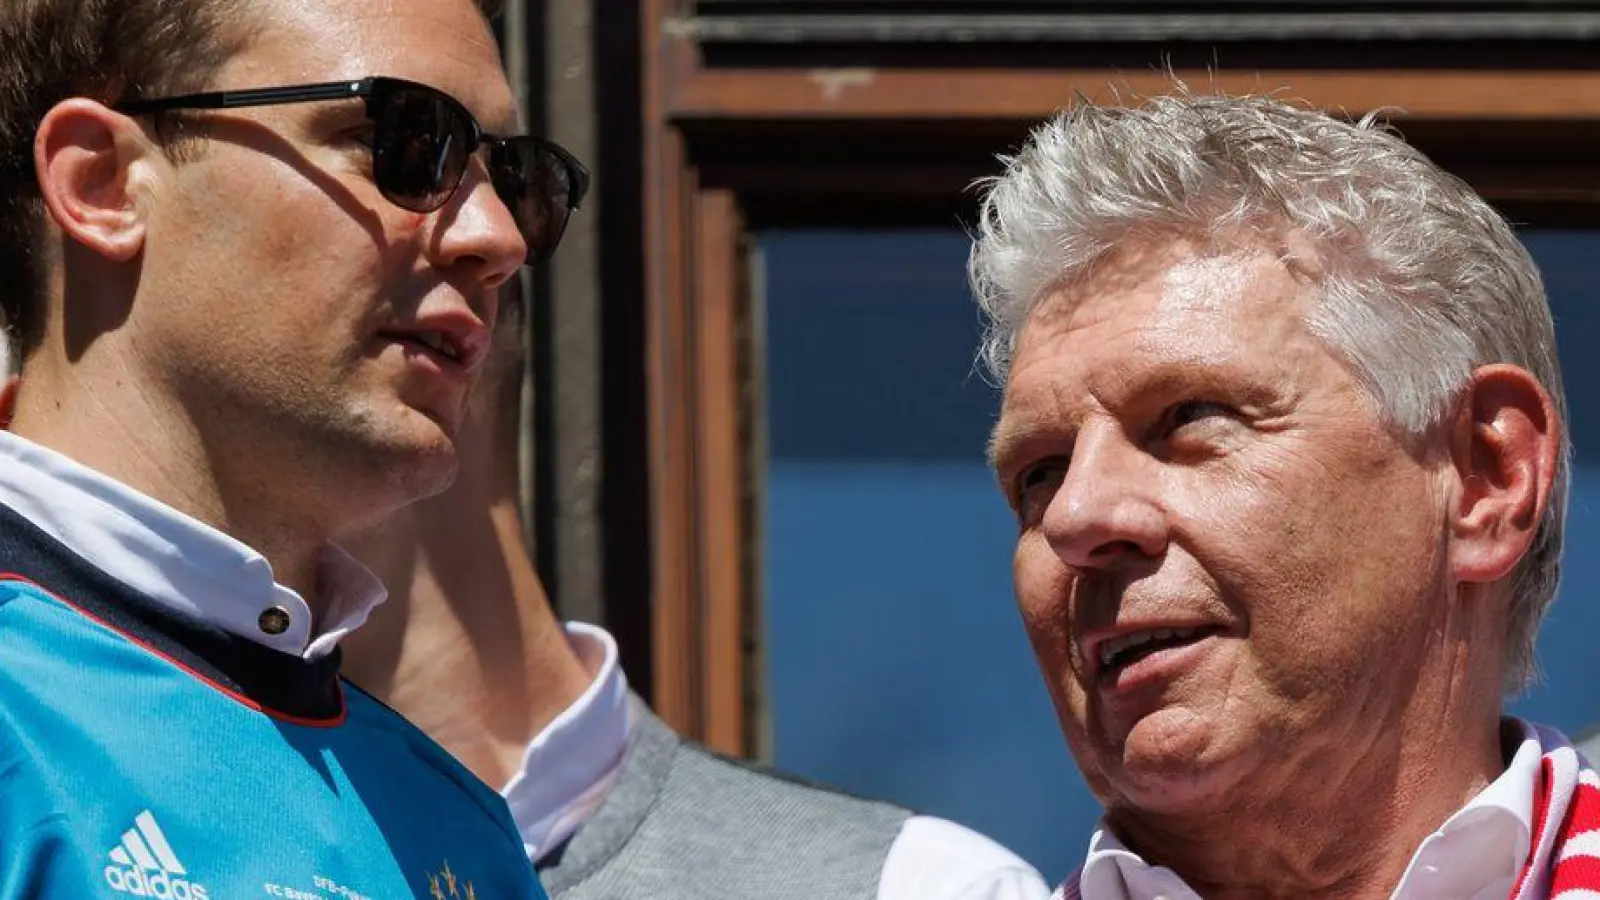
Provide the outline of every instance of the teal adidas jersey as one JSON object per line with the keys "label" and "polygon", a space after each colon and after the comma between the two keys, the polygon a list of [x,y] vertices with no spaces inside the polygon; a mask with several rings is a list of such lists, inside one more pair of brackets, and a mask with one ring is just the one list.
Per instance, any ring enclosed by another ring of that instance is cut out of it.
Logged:
{"label": "teal adidas jersey", "polygon": [[544,900],[514,824],[501,798],[399,715],[337,678],[338,657],[309,662],[171,615],[82,560],[9,509],[0,506],[0,667],[0,900],[255,900]]}

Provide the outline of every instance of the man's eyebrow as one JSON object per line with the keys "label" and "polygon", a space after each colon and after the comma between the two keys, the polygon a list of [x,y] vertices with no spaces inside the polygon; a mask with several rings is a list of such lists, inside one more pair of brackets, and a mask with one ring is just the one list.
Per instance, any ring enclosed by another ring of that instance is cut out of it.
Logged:
{"label": "man's eyebrow", "polygon": [[986,444],[985,452],[986,460],[990,469],[998,473],[999,467],[1014,451],[1020,440],[1020,426],[1016,425],[1013,419],[1001,418],[991,431]]}

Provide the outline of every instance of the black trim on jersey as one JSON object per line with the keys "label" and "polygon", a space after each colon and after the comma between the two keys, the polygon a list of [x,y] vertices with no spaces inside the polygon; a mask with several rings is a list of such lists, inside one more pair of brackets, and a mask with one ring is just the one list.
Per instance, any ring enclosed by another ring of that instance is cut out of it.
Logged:
{"label": "black trim on jersey", "polygon": [[339,650],[312,661],[271,648],[178,613],[126,585],[71,550],[11,508],[0,503],[0,572],[19,575],[117,630],[144,643],[197,674],[278,714],[306,720],[337,720],[344,711],[338,676],[341,654]]}

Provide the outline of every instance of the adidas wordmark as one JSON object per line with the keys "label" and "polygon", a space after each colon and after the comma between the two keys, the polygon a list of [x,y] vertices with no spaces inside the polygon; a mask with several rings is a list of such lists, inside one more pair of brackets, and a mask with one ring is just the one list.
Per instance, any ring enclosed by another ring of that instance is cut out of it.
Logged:
{"label": "adidas wordmark", "polygon": [[124,832],[120,843],[109,851],[110,865],[105,867],[104,876],[109,886],[115,891],[137,897],[149,897],[155,900],[209,900],[205,886],[186,879],[187,872],[176,856],[151,812],[147,810],[136,816],[134,827]]}

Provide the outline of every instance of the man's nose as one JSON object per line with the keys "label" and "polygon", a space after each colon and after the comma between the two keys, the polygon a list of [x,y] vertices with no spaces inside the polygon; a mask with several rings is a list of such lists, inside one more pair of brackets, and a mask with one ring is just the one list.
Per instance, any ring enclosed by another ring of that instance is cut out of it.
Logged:
{"label": "man's nose", "polygon": [[433,214],[435,219],[432,251],[442,267],[464,270],[469,277],[480,282],[490,293],[510,280],[522,265],[527,254],[527,245],[520,228],[510,210],[496,192],[481,159],[481,154],[476,154],[456,193],[442,209]]}
{"label": "man's nose", "polygon": [[1167,518],[1159,497],[1159,474],[1154,460],[1122,435],[1114,425],[1080,433],[1065,478],[1049,504],[1041,524],[1043,533],[1061,560],[1075,569],[1106,569],[1160,555],[1167,543]]}

